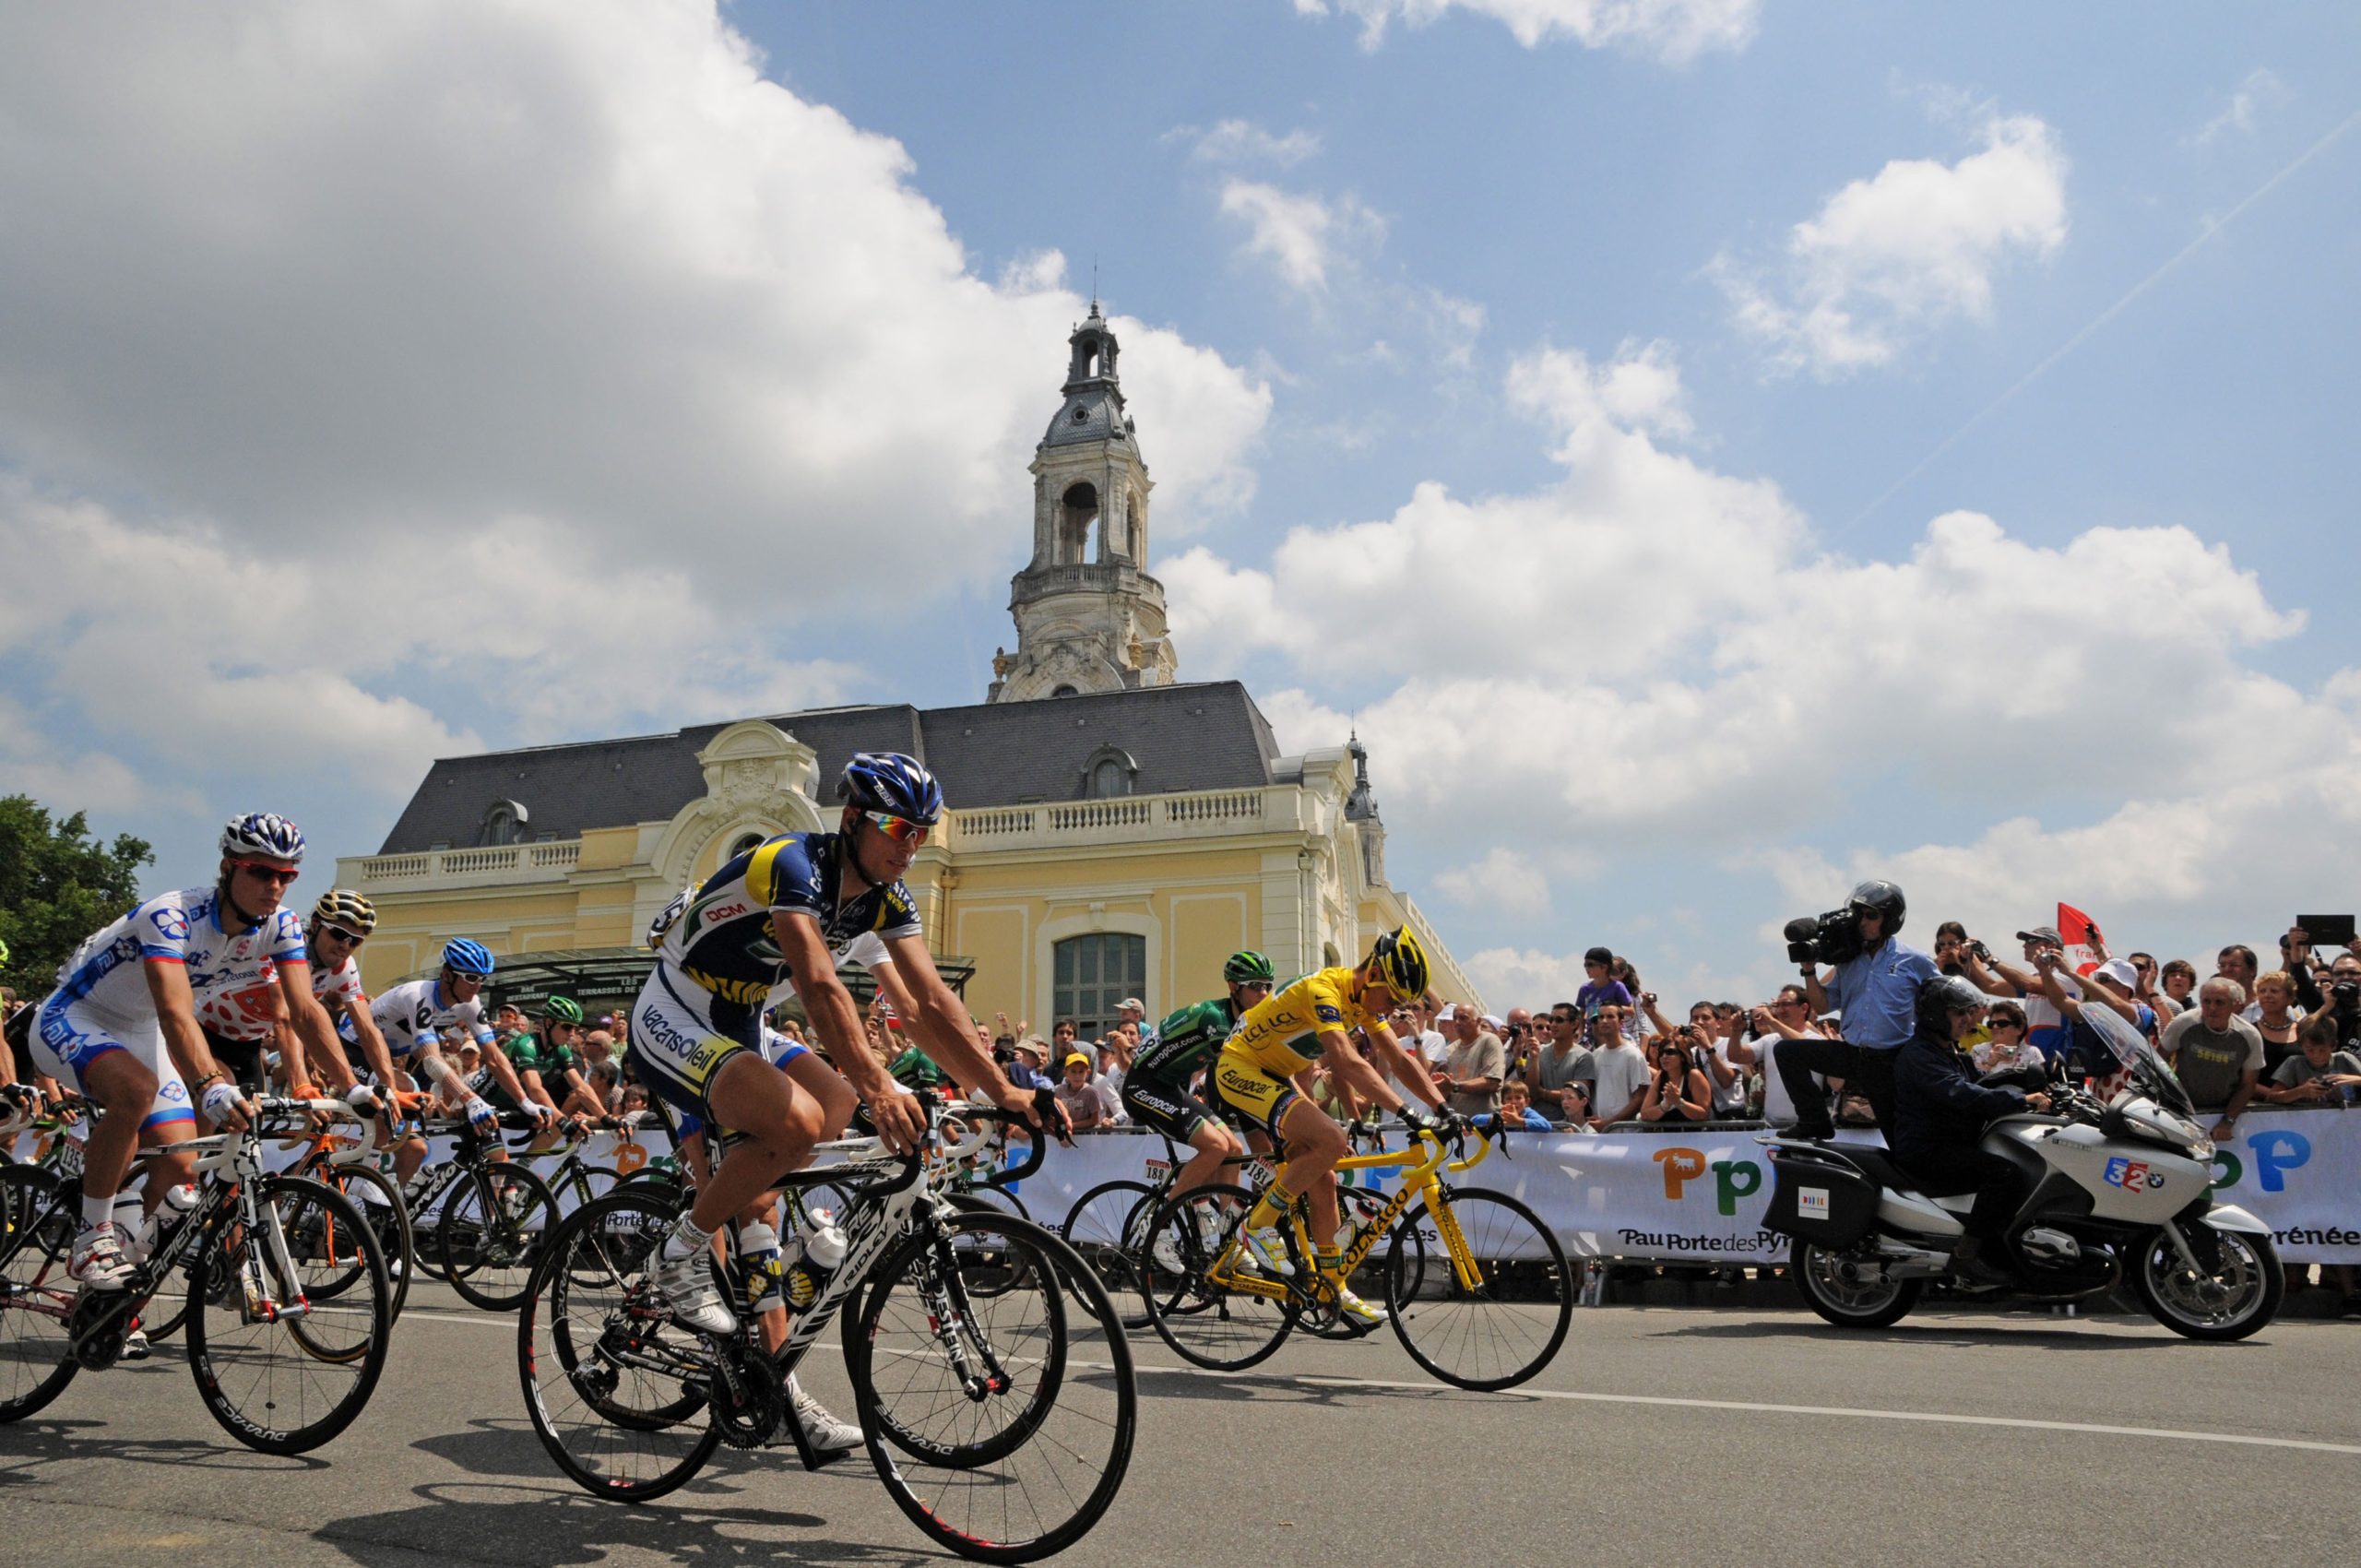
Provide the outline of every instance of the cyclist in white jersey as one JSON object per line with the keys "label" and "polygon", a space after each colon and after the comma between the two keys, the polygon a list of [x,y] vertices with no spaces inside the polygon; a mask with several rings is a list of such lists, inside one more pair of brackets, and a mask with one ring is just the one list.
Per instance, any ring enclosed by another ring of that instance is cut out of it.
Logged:
{"label": "cyclist in white jersey", "polygon": [[[312,996],[307,952],[295,916],[279,906],[280,892],[296,878],[305,841],[294,825],[270,814],[248,814],[226,825],[217,885],[169,893],[147,900],[84,943],[59,970],[59,985],[42,1004],[30,1040],[34,1064],[105,1111],[87,1141],[82,1219],[68,1268],[72,1276],[92,1289],[120,1288],[133,1266],[112,1218],[115,1196],[125,1183],[136,1145],[173,1148],[196,1135],[191,1094],[213,1123],[243,1131],[255,1112],[253,1103],[216,1063],[206,1039],[207,1026],[240,1027],[285,1008],[291,1024],[286,1074],[296,1095],[308,1095],[305,1057],[319,1061],[333,1081],[348,1078],[326,1014]],[[143,1193],[143,1213],[150,1218],[168,1190],[193,1180],[194,1160],[172,1152],[155,1160]]]}
{"label": "cyclist in white jersey", "polygon": [[[357,950],[374,931],[377,917],[370,899],[352,890],[333,888],[316,902],[305,930],[305,943],[313,960],[313,990],[336,1028],[349,1067],[379,1088],[387,1109],[377,1128],[375,1144],[382,1150],[392,1141],[394,1123],[424,1101],[426,1096],[398,1087],[401,1080],[393,1064],[390,1048],[372,1019],[371,1002],[361,984]],[[394,1145],[396,1177],[406,1182],[424,1160],[428,1144],[415,1134]],[[361,1054],[357,1063],[351,1057],[355,1048]]]}
{"label": "cyclist in white jersey", "polygon": [[477,1041],[484,1063],[511,1099],[543,1124],[555,1121],[556,1111],[528,1096],[482,1016],[481,985],[493,973],[494,957],[480,942],[457,937],[445,945],[437,977],[398,984],[379,995],[371,1005],[371,1017],[386,1042],[395,1065],[440,1087],[450,1077],[450,1088],[465,1113],[479,1130],[489,1130],[496,1121],[495,1108],[458,1079],[442,1052],[440,1036],[445,1029],[460,1028]]}

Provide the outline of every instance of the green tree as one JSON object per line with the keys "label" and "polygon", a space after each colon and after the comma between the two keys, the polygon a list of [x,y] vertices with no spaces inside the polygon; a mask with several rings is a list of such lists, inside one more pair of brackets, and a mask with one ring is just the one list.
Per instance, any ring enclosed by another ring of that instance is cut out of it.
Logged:
{"label": "green tree", "polygon": [[138,901],[138,870],[155,860],[151,845],[133,836],[118,835],[109,846],[92,837],[82,812],[58,820],[29,795],[0,796],[0,935],[10,954],[0,980],[15,989],[21,999],[36,1000],[53,985],[55,969],[85,938],[124,914]]}

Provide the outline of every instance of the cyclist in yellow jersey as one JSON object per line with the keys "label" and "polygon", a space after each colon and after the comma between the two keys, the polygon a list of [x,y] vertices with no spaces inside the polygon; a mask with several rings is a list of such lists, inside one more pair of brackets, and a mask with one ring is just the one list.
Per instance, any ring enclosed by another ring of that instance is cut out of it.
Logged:
{"label": "cyclist in yellow jersey", "polygon": [[[1324,1061],[1334,1077],[1360,1099],[1392,1109],[1415,1129],[1451,1125],[1453,1120],[1424,1071],[1396,1039],[1385,1019],[1397,1002],[1423,999],[1429,986],[1429,968],[1421,948],[1406,926],[1380,937],[1362,965],[1317,970],[1278,991],[1240,1017],[1215,1064],[1210,1083],[1217,1103],[1277,1138],[1287,1167],[1248,1216],[1245,1240],[1265,1267],[1291,1274],[1284,1245],[1269,1231],[1285,1203],[1308,1195],[1316,1266],[1334,1277],[1341,1266],[1335,1240],[1340,1216],[1332,1171],[1349,1150],[1345,1129],[1311,1099],[1307,1074],[1315,1062]],[[1348,1313],[1365,1323],[1382,1320],[1382,1311],[1353,1295],[1336,1277],[1336,1297]],[[1407,1107],[1387,1076],[1413,1087],[1439,1115],[1435,1120]],[[1379,1060],[1365,1063],[1351,1043],[1350,1031],[1364,1028]]]}

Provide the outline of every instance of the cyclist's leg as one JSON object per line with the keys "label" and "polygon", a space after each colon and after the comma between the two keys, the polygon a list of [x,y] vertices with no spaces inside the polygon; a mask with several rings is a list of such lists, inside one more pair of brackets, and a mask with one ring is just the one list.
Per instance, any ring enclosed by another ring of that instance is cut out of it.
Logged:
{"label": "cyclist's leg", "polygon": [[141,1040],[120,1039],[53,998],[43,1004],[31,1039],[34,1068],[53,1076],[105,1112],[91,1128],[85,1145],[82,1206],[85,1227],[111,1220],[112,1201],[128,1177],[141,1125],[154,1106],[160,1079],[153,1058],[160,1054],[160,1035],[152,1052],[136,1050]]}
{"label": "cyclist's leg", "polygon": [[700,1189],[690,1216],[701,1229],[711,1231],[770,1189],[780,1176],[808,1159],[821,1131],[821,1109],[814,1097],[798,1093],[791,1079],[752,1049],[741,1046],[718,1062],[706,1090],[709,1124],[730,1129],[731,1141],[710,1182]]}
{"label": "cyclist's leg", "polygon": [[1340,1219],[1334,1172],[1337,1164],[1349,1151],[1344,1128],[1316,1105],[1299,1097],[1282,1109],[1275,1120],[1289,1158],[1279,1181],[1293,1195],[1309,1197],[1311,1236],[1315,1245],[1324,1251],[1334,1248]]}
{"label": "cyclist's leg", "polygon": [[1211,1110],[1186,1090],[1162,1082],[1126,1080],[1121,1092],[1122,1102],[1134,1121],[1194,1151],[1193,1157],[1182,1165],[1170,1186],[1169,1196],[1177,1196],[1216,1179],[1239,1145]]}
{"label": "cyclist's leg", "polygon": [[813,1098],[822,1112],[817,1142],[841,1138],[859,1105],[859,1098],[848,1083],[819,1054],[804,1049],[790,1055],[780,1065],[798,1090]]}

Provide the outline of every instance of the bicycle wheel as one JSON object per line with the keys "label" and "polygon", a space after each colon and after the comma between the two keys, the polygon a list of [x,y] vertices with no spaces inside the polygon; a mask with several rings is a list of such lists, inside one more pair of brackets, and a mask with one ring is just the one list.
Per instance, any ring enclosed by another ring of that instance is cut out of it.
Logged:
{"label": "bicycle wheel", "polygon": [[[1216,1370],[1240,1370],[1257,1364],[1276,1351],[1300,1316],[1294,1294],[1254,1265],[1237,1241],[1238,1229],[1256,1200],[1245,1188],[1212,1183],[1161,1203],[1148,1225],[1146,1247],[1135,1259],[1148,1317],[1159,1337],[1185,1360]],[[1182,1260],[1178,1271],[1157,1262],[1158,1252]]]}
{"label": "bicycle wheel", "polygon": [[68,1321],[78,1289],[65,1272],[78,1218],[77,1197],[49,1171],[18,1163],[0,1170],[0,1425],[22,1420],[53,1403],[77,1373]]}
{"label": "bicycle wheel", "polygon": [[469,1302],[489,1311],[515,1311],[527,1298],[539,1248],[557,1222],[555,1201],[541,1180],[511,1162],[488,1163],[462,1178],[446,1201],[437,1228],[445,1277]]}
{"label": "bicycle wheel", "polygon": [[696,1474],[721,1439],[711,1415],[710,1379],[696,1336],[677,1325],[646,1270],[656,1248],[679,1212],[678,1205],[648,1188],[630,1184],[569,1216],[552,1235],[532,1278],[519,1321],[518,1356],[528,1412],[543,1445],[564,1474],[596,1496],[640,1502],[670,1492]]}
{"label": "bicycle wheel", "polygon": [[[1419,1365],[1449,1384],[1470,1390],[1500,1390],[1519,1384],[1540,1372],[1558,1352],[1571,1324],[1575,1295],[1566,1260],[1556,1237],[1530,1208],[1504,1193],[1482,1189],[1448,1190],[1439,1211],[1430,1215],[1424,1196],[1398,1221],[1388,1246],[1386,1271],[1391,1323],[1404,1348]],[[1427,1262],[1414,1273],[1413,1249],[1423,1240]]]}
{"label": "bicycle wheel", "polygon": [[[954,1243],[964,1253],[963,1265],[966,1289],[978,1297],[999,1295],[1030,1281],[1029,1256],[1020,1251],[999,1250],[991,1234],[961,1235]],[[986,1217],[1010,1218],[1031,1223],[1015,1194],[994,1189],[953,1192],[947,1200],[960,1211]]]}
{"label": "bicycle wheel", "polygon": [[[1136,1296],[1141,1283],[1133,1257],[1146,1242],[1147,1225],[1158,1197],[1158,1189],[1139,1181],[1119,1180],[1104,1182],[1084,1194],[1069,1210],[1059,1234],[1092,1269],[1111,1298],[1121,1301]],[[1122,1321],[1126,1329],[1148,1326],[1145,1313],[1131,1313]]]}
{"label": "bicycle wheel", "polygon": [[[390,1296],[383,1252],[368,1224],[342,1194],[309,1179],[275,1176],[253,1185],[256,1222],[247,1226],[236,1203],[208,1215],[202,1245],[215,1270],[227,1266],[232,1283],[225,1301],[216,1302],[206,1290],[192,1288],[186,1326],[189,1360],[200,1396],[218,1422],[242,1443],[263,1453],[304,1453],[331,1440],[348,1426],[366,1403],[387,1360],[391,1328]],[[361,1254],[361,1275],[333,1301],[318,1299],[314,1285],[344,1270],[351,1249]],[[324,1241],[332,1233],[339,1236],[333,1250]]]}
{"label": "bicycle wheel", "polygon": [[[397,1320],[405,1302],[409,1269],[411,1224],[397,1188],[389,1177],[366,1166],[330,1168],[318,1177],[348,1198],[377,1239],[388,1271],[391,1313]],[[327,1254],[343,1259],[343,1270],[314,1291],[314,1299],[334,1299],[363,1276],[359,1251],[331,1231],[318,1239]]]}
{"label": "bicycle wheel", "polygon": [[[1056,1553],[1081,1538],[1100,1519],[1122,1482],[1135,1435],[1138,1399],[1126,1343],[1119,1333],[1094,1344],[1089,1363],[1076,1357],[1075,1327],[1082,1320],[1112,1321],[1115,1309],[1086,1264],[1053,1234],[1005,1216],[967,1211],[939,1223],[924,1223],[880,1263],[846,1344],[847,1361],[871,1458],[898,1506],[931,1540],[974,1561],[1023,1563]],[[1042,1286],[979,1298],[967,1285],[974,1259],[1014,1255]],[[1085,1313],[1070,1318],[1064,1297],[1070,1289],[1094,1299]]]}

